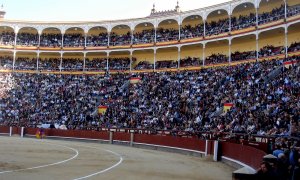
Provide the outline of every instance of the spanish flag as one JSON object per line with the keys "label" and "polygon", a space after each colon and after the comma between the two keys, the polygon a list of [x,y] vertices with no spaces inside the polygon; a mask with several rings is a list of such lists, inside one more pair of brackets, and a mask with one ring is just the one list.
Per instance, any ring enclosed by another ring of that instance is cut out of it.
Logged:
{"label": "spanish flag", "polygon": [[130,79],[130,83],[132,84],[136,84],[140,82],[141,80],[141,78],[137,77],[133,77],[131,78]]}
{"label": "spanish flag", "polygon": [[233,105],[233,103],[224,103],[223,112],[226,113],[230,110]]}
{"label": "spanish flag", "polygon": [[286,68],[290,68],[293,64],[296,64],[296,61],[286,61],[285,63],[284,61],[284,65]]}
{"label": "spanish flag", "polygon": [[98,114],[103,115],[107,112],[106,111],[108,108],[109,107],[100,105],[99,107],[98,105]]}

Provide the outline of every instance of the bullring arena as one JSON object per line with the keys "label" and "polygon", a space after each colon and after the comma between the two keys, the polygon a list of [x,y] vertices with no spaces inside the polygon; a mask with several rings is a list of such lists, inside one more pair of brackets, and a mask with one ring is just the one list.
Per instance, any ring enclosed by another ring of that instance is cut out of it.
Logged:
{"label": "bullring arena", "polygon": [[300,179],[300,12],[300,0],[235,0],[207,7],[181,12],[179,1],[173,10],[158,11],[154,4],[148,17],[106,21],[74,21],[58,22],[15,20],[4,19],[6,13],[2,5],[0,12],[0,175],[0,179],[156,179],[272,179],[293,180]]}
{"label": "bullring arena", "polygon": [[209,161],[202,158],[144,149],[121,146],[102,144],[95,142],[86,142],[53,140],[45,139],[41,140],[29,139],[21,139],[17,137],[0,137],[1,147],[1,152],[0,179],[59,179],[145,179],[231,179],[231,174],[234,169],[224,164]]}

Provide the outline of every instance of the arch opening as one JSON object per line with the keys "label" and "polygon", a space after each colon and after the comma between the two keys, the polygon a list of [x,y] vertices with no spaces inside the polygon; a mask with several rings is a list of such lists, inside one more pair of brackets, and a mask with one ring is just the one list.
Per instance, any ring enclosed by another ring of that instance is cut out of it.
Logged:
{"label": "arch opening", "polygon": [[178,22],[176,20],[172,19],[167,19],[169,20],[165,20],[159,23],[158,27],[156,31],[157,35],[157,39],[156,37],[157,42],[163,42],[174,41],[178,41],[179,39],[179,29]]}
{"label": "arch opening", "polygon": [[40,47],[55,48],[60,48],[62,45],[62,36],[61,31],[57,28],[47,28],[43,30],[40,39]]}
{"label": "arch opening", "polygon": [[37,47],[39,43],[39,35],[37,29],[30,27],[23,27],[18,31],[16,44],[17,46],[26,47],[30,47],[34,46]]}
{"label": "arch opening", "polygon": [[116,25],[112,30],[110,34],[110,42],[109,46],[127,46],[131,44],[132,37],[130,27],[127,25]]}
{"label": "arch opening", "polygon": [[86,44],[87,47],[99,47],[103,46],[104,47],[108,46],[108,32],[106,28],[99,26],[95,27],[94,27],[89,30],[87,35]]}
{"label": "arch opening", "polygon": [[63,42],[63,46],[69,48],[69,47],[73,48],[78,47],[84,47],[85,45],[85,39],[84,30],[82,28],[74,27],[73,28],[69,28],[66,32],[63,37],[64,41]]}

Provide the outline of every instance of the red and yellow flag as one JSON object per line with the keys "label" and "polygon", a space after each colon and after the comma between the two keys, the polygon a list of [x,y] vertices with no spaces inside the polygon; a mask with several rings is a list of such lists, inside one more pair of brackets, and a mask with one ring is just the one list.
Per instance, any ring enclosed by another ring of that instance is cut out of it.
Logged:
{"label": "red and yellow flag", "polygon": [[287,69],[288,68],[294,64],[296,64],[296,61],[286,61],[285,63],[284,61],[284,65]]}
{"label": "red and yellow flag", "polygon": [[130,82],[131,84],[135,84],[141,82],[141,78],[137,77],[132,77],[131,79],[130,77]]}
{"label": "red and yellow flag", "polygon": [[104,115],[106,112],[106,110],[109,108],[106,106],[101,105],[99,106],[98,107],[98,114]]}
{"label": "red and yellow flag", "polygon": [[226,113],[232,108],[233,104],[234,103],[224,103],[223,112]]}

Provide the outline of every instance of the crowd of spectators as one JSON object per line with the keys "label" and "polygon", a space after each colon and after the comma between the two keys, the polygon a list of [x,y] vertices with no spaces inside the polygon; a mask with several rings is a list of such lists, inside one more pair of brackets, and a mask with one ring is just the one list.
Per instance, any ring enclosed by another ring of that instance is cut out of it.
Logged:
{"label": "crowd of spectators", "polygon": [[231,61],[238,61],[245,60],[256,59],[256,51],[247,51],[241,52],[237,51],[231,54]]}
{"label": "crowd of spectators", "polygon": [[292,55],[294,56],[289,56],[286,58],[284,58],[284,62],[289,61],[300,61],[300,56],[298,55]]}
{"label": "crowd of spectators", "polygon": [[148,30],[143,30],[140,32],[135,32],[133,36],[133,44],[143,44],[154,43],[155,39],[155,33],[154,29],[146,29]]}
{"label": "crowd of spectators", "polygon": [[248,14],[250,15],[240,15],[238,18],[234,16],[231,19],[231,31],[239,30],[242,29],[254,26],[256,26],[256,15],[253,13]]}
{"label": "crowd of spectators", "polygon": [[183,26],[181,30],[181,34],[180,39],[187,39],[201,37],[204,35],[204,29],[203,24],[198,24],[194,26],[188,25]]}
{"label": "crowd of spectators", "polygon": [[[104,127],[127,128],[140,128],[162,130],[172,130],[189,132],[204,131],[220,132],[243,133],[263,135],[292,135],[291,123],[300,121],[300,112],[299,96],[300,90],[300,72],[299,63],[289,68],[284,68],[281,60],[273,60],[238,65],[193,71],[142,73],[135,75],[118,73],[114,75],[65,75],[43,74],[1,73],[2,85],[1,94],[6,96],[0,99],[0,124],[8,125],[17,124],[34,127],[41,123],[50,123],[65,124],[68,129],[80,129]],[[99,116],[94,114],[99,104],[108,106],[106,113]],[[216,114],[217,111],[222,111],[223,105],[229,102],[235,105],[226,113]],[[141,78],[141,82],[136,84],[126,84],[133,75]],[[270,74],[279,68],[281,72],[278,76],[271,78]]]}
{"label": "crowd of spectators", "polygon": [[[108,63],[109,61],[109,70],[129,70],[130,68],[130,58],[128,57],[123,57],[121,58],[109,58]],[[132,58],[132,63],[133,63],[137,60],[134,58]]]}
{"label": "crowd of spectators", "polygon": [[293,52],[300,51],[300,42],[295,42],[291,44],[288,48],[288,52]]}
{"label": "crowd of spectators", "polygon": [[64,71],[83,71],[84,60],[83,59],[75,58],[63,58],[62,61],[62,65],[61,70]]}
{"label": "crowd of spectators", "polygon": [[140,61],[134,68],[135,70],[150,69],[154,69],[154,64],[152,64],[148,61]]}
{"label": "crowd of spectators", "polygon": [[287,138],[279,137],[275,139],[276,145],[275,143],[275,148],[272,153],[264,157],[263,161],[260,165],[260,168],[257,173],[255,177],[256,179],[260,180],[264,179],[287,180],[298,180],[300,177],[300,146],[299,141]]}
{"label": "crowd of spectators", "polygon": [[11,56],[0,56],[0,68],[3,69],[13,69],[13,57]]}
{"label": "crowd of spectators", "polygon": [[264,12],[258,15],[258,23],[259,25],[268,23],[274,21],[281,20],[279,19],[284,19],[285,15],[285,7],[286,6],[282,5],[281,6],[277,8],[277,7],[272,9],[272,11],[268,12]]}
{"label": "crowd of spectators", "polygon": [[223,54],[217,53],[218,54],[213,54],[207,57],[206,57],[205,61],[205,65],[218,64],[223,63],[227,63],[228,61],[228,56]]}
{"label": "crowd of spectators", "polygon": [[108,34],[106,33],[100,33],[96,36],[97,35],[88,35],[86,41],[86,46],[89,47],[93,47],[108,46]]}
{"label": "crowd of spectators", "polygon": [[36,58],[22,57],[17,57],[15,63],[14,67],[15,67],[16,70],[33,70],[37,69],[37,60]]}
{"label": "crowd of spectators", "polygon": [[60,66],[61,62],[61,58],[46,58],[42,59],[39,59],[38,64],[38,70],[54,71],[59,71],[61,69]]}
{"label": "crowd of spectators", "polygon": [[156,61],[155,65],[156,69],[162,69],[173,68],[177,68],[178,66],[178,62],[173,60],[163,60],[159,61]]}
{"label": "crowd of spectators", "polygon": [[260,49],[259,53],[259,57],[276,56],[274,55],[283,54],[285,53],[285,48],[283,46],[279,46],[267,45]]}
{"label": "crowd of spectators", "polygon": [[24,74],[17,73],[13,74],[1,74],[1,79],[6,79],[3,86],[7,86],[6,89],[1,89],[1,94],[6,95],[0,100],[1,106],[1,123],[19,123],[28,126],[35,126],[35,124],[48,122],[55,123],[66,123],[69,128],[76,127],[76,123],[80,124],[85,122],[87,116],[95,110],[96,103],[101,89],[106,86],[110,86],[116,83],[109,80],[104,81],[99,76],[67,75],[41,74]]}
{"label": "crowd of spectators", "polygon": [[40,47],[53,47],[51,48],[61,47],[62,45],[62,35],[60,34],[49,34],[43,33],[40,38]]}
{"label": "crowd of spectators", "polygon": [[15,41],[15,34],[16,33],[12,32],[3,31],[0,35],[0,45],[7,45],[11,46],[14,45]]}
{"label": "crowd of spectators", "polygon": [[130,32],[129,31],[125,34],[118,34],[114,32],[113,31],[110,35],[110,46],[114,46],[129,45],[131,44],[131,41],[132,37]]}
{"label": "crowd of spectators", "polygon": [[[100,58],[86,59],[85,64],[85,71],[94,71],[117,70],[130,70],[130,57],[122,57],[120,58],[109,58],[108,65],[106,58]],[[58,70],[71,71],[80,71],[84,69],[84,61],[81,59],[67,58],[63,58],[61,69],[60,66],[60,58],[47,58],[45,59],[39,59],[38,65],[38,70],[49,70],[54,71]],[[32,59],[27,57],[16,57],[15,69],[20,70],[34,70],[37,68],[36,63],[36,59]],[[272,46],[268,45],[260,49],[259,53],[259,58],[264,58],[274,56],[285,53],[285,48],[282,46]],[[238,51],[231,53],[231,62],[238,61],[256,59],[256,51],[247,51],[241,52]],[[205,61],[205,65],[220,64],[229,62],[228,56],[223,54],[217,53],[206,57]],[[203,65],[203,61],[198,57],[188,57],[180,59],[180,67],[195,67]],[[156,62],[156,69],[173,68],[178,68],[178,60],[162,60]],[[10,56],[0,56],[1,68],[4,69],[13,69],[13,58]],[[140,61],[136,66],[131,68],[136,70],[149,69],[154,69],[154,64],[146,61]],[[300,50],[299,41],[291,44],[288,48],[288,52],[295,52]],[[134,56],[132,59],[132,67],[137,59]]]}
{"label": "crowd of spectators", "polygon": [[25,47],[34,46],[38,46],[39,44],[39,37],[38,33],[34,34],[32,33],[28,33],[22,32],[24,33],[18,33],[17,38],[16,44],[20,46],[27,46]]}
{"label": "crowd of spectators", "polygon": [[287,9],[287,17],[295,16],[296,15],[300,14],[300,5],[298,4],[299,5],[292,6],[288,6]]}
{"label": "crowd of spectators", "polygon": [[63,46],[66,47],[84,47],[85,45],[85,36],[83,34],[77,33],[73,33],[75,34],[64,34],[63,38],[64,38],[63,42]]}
{"label": "crowd of spectators", "polygon": [[205,28],[206,28],[205,36],[210,36],[222,34],[228,32],[229,32],[229,18],[224,18],[226,19],[221,19],[217,21],[206,22]]}
{"label": "crowd of spectators", "polygon": [[157,35],[156,40],[157,42],[161,42],[174,41],[179,40],[179,30],[177,29],[169,28],[171,29],[158,28],[157,31]]}
{"label": "crowd of spectators", "polygon": [[107,59],[105,58],[94,58],[90,60],[88,57],[85,62],[85,70],[88,71],[99,71],[103,70],[102,71],[107,69]]}
{"label": "crowd of spectators", "polygon": [[185,57],[187,58],[180,59],[180,67],[196,67],[201,66],[203,65],[203,61],[196,57]]}

